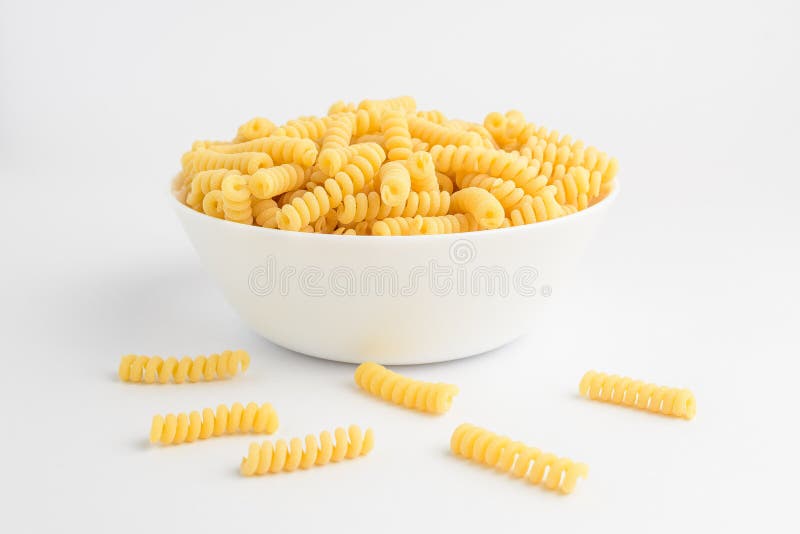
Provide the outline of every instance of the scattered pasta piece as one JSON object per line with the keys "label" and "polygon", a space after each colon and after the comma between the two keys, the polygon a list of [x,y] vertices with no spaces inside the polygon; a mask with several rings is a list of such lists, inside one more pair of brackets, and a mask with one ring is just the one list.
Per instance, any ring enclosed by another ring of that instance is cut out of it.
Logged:
{"label": "scattered pasta piece", "polygon": [[454,396],[458,394],[458,386],[442,383],[432,383],[414,380],[389,370],[379,364],[369,362],[359,365],[355,372],[354,378],[357,385],[367,392],[382,399],[407,408],[431,413],[440,414],[449,410]]}
{"label": "scattered pasta piece", "polygon": [[358,426],[352,425],[348,429],[338,428],[334,430],[333,436],[327,431],[323,431],[319,436],[307,435],[304,441],[299,438],[293,438],[287,443],[283,438],[274,442],[253,443],[249,446],[248,455],[241,460],[240,473],[246,476],[270,474],[282,471],[291,472],[298,468],[307,469],[313,466],[320,466],[346,459],[351,459],[368,454],[374,446],[374,435],[372,429],[368,429],[363,433]]}
{"label": "scattered pasta piece", "polygon": [[559,491],[566,495],[573,491],[579,478],[586,478],[588,474],[588,466],[538,449],[496,434],[473,425],[465,423],[456,428],[451,437],[451,450],[456,455],[510,474],[518,479],[523,477],[533,484],[543,483],[547,489]]}
{"label": "scattered pasta piece", "polygon": [[121,381],[151,384],[156,383],[165,384],[171,381],[177,384],[183,383],[187,380],[191,382],[206,381],[231,377],[237,374],[240,370],[243,374],[249,366],[250,360],[249,354],[243,350],[225,351],[219,354],[212,354],[207,357],[202,355],[193,359],[187,356],[180,359],[173,357],[163,359],[158,356],[127,355],[122,357],[118,371],[118,375]]}
{"label": "scattered pasta piece", "polygon": [[580,394],[592,400],[597,400],[636,408],[665,415],[692,419],[696,413],[696,401],[694,395],[690,390],[660,386],[621,376],[589,371],[582,378],[579,385]]}
{"label": "scattered pasta piece", "polygon": [[179,444],[225,434],[244,433],[263,433],[272,434],[277,430],[279,422],[278,416],[273,407],[268,403],[260,405],[252,402],[244,406],[240,403],[235,403],[229,408],[225,405],[218,405],[216,413],[210,408],[204,408],[201,413],[195,410],[188,414],[184,413],[154,416],[151,424],[150,443],[173,444]]}

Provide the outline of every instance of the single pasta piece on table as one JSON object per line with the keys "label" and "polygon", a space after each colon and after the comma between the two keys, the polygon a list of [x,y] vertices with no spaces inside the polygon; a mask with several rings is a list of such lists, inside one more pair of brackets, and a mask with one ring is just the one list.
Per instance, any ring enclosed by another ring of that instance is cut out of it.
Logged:
{"label": "single pasta piece on table", "polygon": [[696,401],[693,393],[687,389],[676,388],[661,386],[617,375],[610,375],[589,370],[582,378],[579,385],[579,393],[587,398],[640,409],[660,414],[688,419],[692,419],[696,414]]}
{"label": "single pasta piece on table", "polygon": [[367,455],[374,447],[374,432],[368,428],[364,434],[358,426],[352,425],[348,429],[336,428],[332,436],[328,431],[323,431],[319,436],[307,435],[304,441],[299,438],[294,438],[288,441],[281,439],[274,442],[252,443],[249,447],[247,456],[243,458],[240,467],[241,474],[246,476],[272,474],[283,471],[292,472],[298,468],[303,469]]}
{"label": "single pasta piece on table", "polygon": [[165,416],[159,415],[154,416],[151,424],[150,443],[175,444],[175,445],[225,434],[244,433],[265,433],[270,434],[275,432],[279,424],[278,415],[270,404],[266,403],[261,405],[252,402],[245,406],[240,403],[235,403],[229,408],[225,405],[218,405],[216,412],[209,408],[202,409],[202,414],[196,410],[189,413],[169,414]]}
{"label": "single pasta piece on table", "polygon": [[206,381],[235,376],[240,370],[243,374],[249,366],[250,360],[249,354],[243,350],[226,351],[206,357],[202,355],[195,358],[185,356],[179,360],[173,356],[163,359],[158,356],[129,355],[123,356],[120,362],[118,373],[120,380],[128,382],[139,382],[148,384],[157,383],[164,384],[170,382],[181,384],[187,380],[191,382]]}
{"label": "single pasta piece on table", "polygon": [[557,490],[564,494],[572,493],[579,478],[586,478],[588,474],[588,466],[541,450],[493,433],[480,427],[465,423],[456,428],[451,438],[451,451],[456,455],[510,474],[518,478],[525,478],[532,484],[543,484],[548,490]]}

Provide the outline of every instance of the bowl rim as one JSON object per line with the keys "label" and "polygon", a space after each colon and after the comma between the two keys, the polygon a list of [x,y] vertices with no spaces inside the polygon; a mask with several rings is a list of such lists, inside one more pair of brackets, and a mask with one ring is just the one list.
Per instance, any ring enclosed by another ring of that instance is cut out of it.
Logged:
{"label": "bowl rim", "polygon": [[230,229],[238,226],[238,231],[251,232],[256,232],[262,235],[279,235],[296,234],[299,239],[344,239],[351,243],[354,238],[373,240],[402,239],[407,240],[421,240],[452,239],[467,234],[471,237],[496,235],[499,231],[508,236],[514,232],[518,233],[543,231],[556,225],[563,224],[577,221],[579,217],[585,217],[601,209],[606,209],[617,199],[619,192],[619,183],[615,179],[614,188],[604,198],[585,209],[569,215],[531,224],[471,232],[464,232],[445,234],[398,236],[348,235],[329,234],[312,232],[295,232],[252,225],[248,225],[213,217],[197,211],[180,201],[174,186],[180,177],[180,173],[170,181],[169,194],[175,210],[183,210],[194,216],[228,225]]}

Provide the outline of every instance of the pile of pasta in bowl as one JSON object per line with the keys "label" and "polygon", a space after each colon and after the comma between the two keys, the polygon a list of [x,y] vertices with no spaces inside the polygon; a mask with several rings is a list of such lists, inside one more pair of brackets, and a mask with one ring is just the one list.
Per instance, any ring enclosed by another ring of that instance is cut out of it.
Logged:
{"label": "pile of pasta in bowl", "polygon": [[243,124],[232,141],[197,141],[182,157],[182,172],[175,186],[178,199],[193,209],[215,218],[273,229],[347,235],[416,235],[466,232],[531,224],[573,214],[597,203],[614,190],[618,160],[582,142],[527,121],[521,111],[489,112],[482,124],[449,118],[439,111],[420,111],[411,96],[382,100],[364,100],[357,104],[336,102],[324,117],[300,117],[281,126],[259,116]]}

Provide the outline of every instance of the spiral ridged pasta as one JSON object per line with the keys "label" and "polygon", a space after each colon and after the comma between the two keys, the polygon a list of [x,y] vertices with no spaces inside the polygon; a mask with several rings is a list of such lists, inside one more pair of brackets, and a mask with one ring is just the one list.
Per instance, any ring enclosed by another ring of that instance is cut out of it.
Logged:
{"label": "spiral ridged pasta", "polygon": [[189,153],[184,170],[185,173],[195,173],[207,170],[222,169],[238,170],[244,174],[252,174],[262,168],[268,168],[273,166],[273,159],[267,154],[259,152],[247,152],[232,154],[225,154],[210,150],[204,149]]}
{"label": "spiral ridged pasta", "polygon": [[270,136],[237,144],[225,145],[214,145],[210,149],[221,153],[234,154],[245,152],[258,152],[268,154],[275,165],[294,163],[307,167],[313,165],[318,155],[317,145],[310,139],[281,136]]}
{"label": "spiral ridged pasta", "polygon": [[387,205],[392,207],[406,204],[411,188],[411,178],[404,161],[394,161],[386,164],[381,167],[377,178],[382,202]]}
{"label": "spiral ridged pasta", "polygon": [[451,214],[458,213],[469,213],[474,217],[480,229],[496,229],[501,225],[505,216],[505,212],[499,200],[486,190],[476,187],[467,187],[454,193],[451,198],[450,210]]}
{"label": "spiral ridged pasta", "polygon": [[371,234],[381,236],[398,236],[419,235],[422,224],[422,216],[414,217],[390,217],[376,221],[371,226]]}
{"label": "spiral ridged pasta", "polygon": [[359,365],[355,372],[354,378],[357,385],[370,394],[380,397],[385,400],[404,407],[432,413],[440,414],[449,410],[454,396],[458,394],[458,386],[442,383],[432,383],[414,380],[389,370],[379,364],[368,362]]}
{"label": "spiral ridged pasta", "polygon": [[687,389],[665,387],[621,376],[589,371],[582,378],[579,385],[579,393],[587,398],[636,408],[665,415],[692,419],[696,413],[696,401],[693,393]]}
{"label": "spiral ridged pasta", "polygon": [[248,187],[253,196],[260,199],[268,199],[298,188],[305,182],[306,178],[305,170],[299,164],[285,164],[267,169],[262,169],[248,177]]}
{"label": "spiral ridged pasta", "polygon": [[250,362],[249,354],[244,349],[213,354],[208,357],[202,355],[193,359],[187,356],[179,360],[173,356],[163,359],[159,356],[127,355],[122,357],[118,371],[118,375],[121,381],[150,384],[155,383],[165,384],[171,381],[177,384],[181,384],[187,380],[191,382],[206,381],[222,378],[232,377],[238,373],[240,368],[242,373],[246,371]]}
{"label": "spiral ridged pasta", "polygon": [[212,190],[203,197],[202,204],[202,209],[205,214],[217,218],[224,219],[224,200],[223,193],[219,190]]}
{"label": "spiral ridged pasta", "polygon": [[258,199],[254,197],[252,205],[252,212],[255,224],[256,224],[265,228],[277,228],[277,213],[280,209],[275,201],[271,199]]}
{"label": "spiral ridged pasta", "polygon": [[331,105],[328,110],[328,115],[332,115],[340,113],[351,112],[355,112],[357,108],[354,103],[347,103],[341,100],[339,100]]}
{"label": "spiral ridged pasta", "polygon": [[414,151],[408,158],[405,163],[409,172],[411,181],[411,189],[416,192],[429,191],[439,191],[439,181],[436,175],[436,169],[430,154],[424,151]]}
{"label": "spiral ridged pasta", "polygon": [[429,121],[438,124],[442,124],[448,120],[444,113],[438,110],[432,110],[428,111],[416,111],[415,116]]}
{"label": "spiral ridged pasta", "polygon": [[514,182],[497,178],[484,174],[468,174],[464,175],[457,175],[456,182],[460,189],[471,187],[478,187],[487,191],[500,201],[506,213],[510,213],[513,210],[519,207],[524,203],[528,203],[532,201],[532,197],[516,186]]}
{"label": "spiral ridged pasta", "polygon": [[271,136],[283,136],[308,139],[315,141],[320,140],[324,134],[327,128],[325,121],[318,117],[304,117],[290,121],[273,131]]}
{"label": "spiral ridged pasta", "polygon": [[221,186],[221,190],[223,194],[223,211],[225,219],[231,221],[246,224],[252,224],[253,220],[252,210],[251,195],[246,177],[239,175],[228,175],[223,180]]}
{"label": "spiral ridged pasta", "polygon": [[416,116],[408,116],[408,125],[409,131],[412,136],[432,145],[482,146],[482,141],[479,135],[473,132],[469,132],[443,126]]}
{"label": "spiral ridged pasta", "polygon": [[406,160],[411,155],[412,143],[405,111],[401,110],[387,110],[381,117],[381,130],[387,155],[388,161],[397,161]]}
{"label": "spiral ridged pasta", "polygon": [[291,203],[283,205],[277,215],[278,229],[298,231],[321,217],[326,216],[331,209],[336,209],[342,201],[343,193],[341,186],[333,179],[327,179],[323,186],[317,186],[311,191],[306,191],[300,196],[291,200]]}
{"label": "spiral ridged pasta", "polygon": [[451,194],[454,192],[454,182],[450,177],[443,173],[435,171],[436,176],[438,185],[438,189],[441,191],[445,191]]}
{"label": "spiral ridged pasta", "polygon": [[332,435],[327,431],[323,431],[319,436],[307,435],[304,441],[299,438],[293,438],[287,443],[283,438],[274,442],[252,443],[249,447],[247,457],[243,458],[240,467],[241,474],[247,476],[281,472],[291,472],[299,468],[303,469],[367,455],[374,447],[374,432],[369,428],[363,433],[357,425],[351,425],[348,429],[336,428]]}
{"label": "spiral ridged pasta", "polygon": [[533,196],[531,201],[524,203],[518,208],[513,210],[509,215],[510,222],[512,226],[516,226],[544,221],[563,216],[567,214],[566,208],[558,203],[555,198],[556,190],[555,186],[546,186],[539,192]]}
{"label": "spiral ridged pasta", "polygon": [[188,414],[184,413],[154,416],[151,424],[150,439],[151,443],[171,444],[175,445],[225,434],[244,433],[264,433],[271,434],[275,432],[279,424],[278,416],[271,404],[267,403],[260,405],[252,402],[244,406],[240,403],[235,403],[229,408],[225,405],[219,405],[215,411],[210,408],[205,408],[201,412],[193,411]]}
{"label": "spiral ridged pasta", "polygon": [[339,222],[343,224],[357,223],[363,221],[380,220],[390,217],[439,216],[448,214],[451,196],[446,192],[422,192],[418,193],[411,191],[404,205],[398,206],[389,206],[382,202],[379,194],[374,192],[345,196],[338,210]]}
{"label": "spiral ridged pasta", "polygon": [[413,97],[407,96],[402,96],[394,98],[382,100],[371,100],[367,99],[360,102],[358,106],[358,111],[363,111],[367,113],[372,124],[379,124],[382,115],[385,111],[394,110],[398,110],[413,114],[416,110],[416,103]]}
{"label": "spiral ridged pasta", "polygon": [[478,230],[478,223],[470,213],[465,214],[460,214],[429,217],[421,217],[420,233],[427,235],[456,233],[461,232],[469,232]]}
{"label": "spiral ridged pasta", "polygon": [[333,176],[340,171],[350,158],[351,152],[348,148],[349,147],[353,129],[353,120],[342,117],[338,119],[333,120],[324,134],[317,164],[319,168],[330,176]]}
{"label": "spiral ridged pasta", "polygon": [[334,179],[342,190],[344,195],[352,195],[361,191],[367,183],[371,181],[376,176],[380,169],[381,165],[386,160],[386,155],[383,149],[377,143],[363,143],[363,144],[350,145],[349,149],[352,153],[350,160],[334,177]]}
{"label": "spiral ridged pasta", "polygon": [[586,478],[588,474],[588,466],[538,449],[496,434],[479,427],[465,423],[456,428],[451,437],[451,450],[456,455],[510,474],[518,479],[523,477],[533,484],[543,483],[548,490],[557,490],[564,494],[569,494],[574,490],[579,478]]}
{"label": "spiral ridged pasta", "polygon": [[573,167],[568,170],[566,175],[556,180],[553,185],[557,188],[556,199],[560,204],[568,204],[580,210],[584,209],[588,206],[590,195],[593,197],[599,195],[601,183],[601,176],[599,172],[595,174],[595,180],[592,184],[589,171],[581,167]]}
{"label": "spiral ridged pasta", "polygon": [[458,174],[477,173],[484,174],[512,181],[527,194],[533,196],[548,183],[547,177],[539,175],[538,161],[533,166],[528,158],[500,150],[488,149],[481,147],[435,146],[431,148],[430,153],[437,171],[453,176]]}
{"label": "spiral ridged pasta", "polygon": [[229,175],[236,175],[241,174],[238,170],[218,169],[216,170],[202,171],[192,175],[190,191],[187,196],[186,201],[189,206],[198,211],[202,210],[202,205],[204,197],[211,191],[220,190],[224,178]]}
{"label": "spiral ridged pasta", "polygon": [[268,119],[261,117],[255,117],[239,127],[235,138],[235,142],[240,142],[247,141],[267,136],[273,133],[277,126]]}

